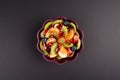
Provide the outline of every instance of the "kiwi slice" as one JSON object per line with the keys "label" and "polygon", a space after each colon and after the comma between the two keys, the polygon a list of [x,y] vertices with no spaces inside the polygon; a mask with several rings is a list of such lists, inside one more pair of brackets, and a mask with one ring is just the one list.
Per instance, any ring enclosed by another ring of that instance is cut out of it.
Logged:
{"label": "kiwi slice", "polygon": [[55,24],[63,22],[63,20],[56,20],[52,23]]}
{"label": "kiwi slice", "polygon": [[81,40],[79,38],[77,45],[77,49],[79,49],[81,45]]}
{"label": "kiwi slice", "polygon": [[62,30],[65,34],[66,37],[68,33],[68,30],[66,26],[62,26]]}
{"label": "kiwi slice", "polygon": [[70,22],[70,24],[73,28],[75,32],[76,30],[76,25],[74,23]]}
{"label": "kiwi slice", "polygon": [[55,43],[51,46],[50,57],[51,58],[53,58],[57,56],[56,51],[56,49],[58,45],[57,41],[56,43]]}
{"label": "kiwi slice", "polygon": [[67,43],[63,43],[64,46],[68,48],[73,46],[73,44],[72,43],[68,44]]}
{"label": "kiwi slice", "polygon": [[44,30],[47,30],[45,29],[49,28],[49,26],[54,22],[49,22],[44,26]]}
{"label": "kiwi slice", "polygon": [[48,55],[49,53],[45,50],[43,50],[42,45],[42,41],[40,41],[40,48],[44,53],[44,55]]}

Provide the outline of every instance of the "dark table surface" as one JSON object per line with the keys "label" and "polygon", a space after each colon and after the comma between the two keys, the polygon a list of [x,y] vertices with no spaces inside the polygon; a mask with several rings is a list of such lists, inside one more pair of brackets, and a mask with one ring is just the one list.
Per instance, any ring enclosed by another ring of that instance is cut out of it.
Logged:
{"label": "dark table surface", "polygon": [[[0,80],[120,80],[120,25],[120,0],[65,0],[61,1],[53,0],[43,0],[34,1],[36,0],[30,1],[18,1],[14,2],[10,0],[11,1],[3,1],[5,2],[0,1]],[[36,36],[37,31],[41,26],[43,22],[47,19],[56,17],[59,16],[64,16],[70,19],[72,19],[76,20],[84,32],[85,36],[84,40],[85,44],[85,48],[84,49],[75,61],[66,63],[63,65],[56,65],[55,63],[51,63],[47,62],[43,59],[41,54],[37,51],[36,46],[37,41]]]}

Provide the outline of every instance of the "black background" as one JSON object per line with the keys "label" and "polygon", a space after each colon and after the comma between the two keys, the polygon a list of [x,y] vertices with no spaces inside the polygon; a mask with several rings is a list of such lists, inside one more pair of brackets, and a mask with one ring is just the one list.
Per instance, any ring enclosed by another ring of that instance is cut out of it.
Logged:
{"label": "black background", "polygon": [[[58,0],[43,0],[34,1],[36,0],[30,1],[13,1],[9,0],[11,1],[0,1],[0,80],[120,80],[120,25],[120,1],[118,0],[62,0],[64,1]],[[56,65],[55,63],[51,63],[47,62],[43,59],[41,54],[37,51],[36,46],[37,41],[36,36],[37,31],[45,20],[51,18],[57,17],[58,16],[64,16],[70,19],[72,19],[76,20],[84,32],[85,36],[84,40],[85,44],[85,48],[84,49],[75,61],[70,62],[66,63],[63,65]]]}

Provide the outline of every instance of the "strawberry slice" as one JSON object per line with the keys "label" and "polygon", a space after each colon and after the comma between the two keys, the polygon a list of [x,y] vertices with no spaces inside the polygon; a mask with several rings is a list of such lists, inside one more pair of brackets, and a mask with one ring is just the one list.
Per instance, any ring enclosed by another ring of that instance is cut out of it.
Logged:
{"label": "strawberry slice", "polygon": [[49,28],[48,28],[44,31],[44,35],[46,35],[46,34],[49,30]]}
{"label": "strawberry slice", "polygon": [[74,43],[77,43],[79,39],[79,36],[78,35],[74,35]]}
{"label": "strawberry slice", "polygon": [[71,56],[72,55],[72,51],[69,47],[67,50],[68,50],[68,56]]}

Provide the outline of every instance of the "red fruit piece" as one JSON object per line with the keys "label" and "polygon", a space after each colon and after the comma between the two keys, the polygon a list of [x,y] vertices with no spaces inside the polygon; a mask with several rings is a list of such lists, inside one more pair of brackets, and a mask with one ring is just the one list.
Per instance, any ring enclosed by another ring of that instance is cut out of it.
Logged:
{"label": "red fruit piece", "polygon": [[45,43],[42,43],[43,50],[46,50],[46,46]]}
{"label": "red fruit piece", "polygon": [[50,29],[46,29],[44,33],[45,36],[46,34],[49,30]]}
{"label": "red fruit piece", "polygon": [[72,49],[71,51],[69,47],[67,50],[68,50],[68,56],[72,55]]}
{"label": "red fruit piece", "polygon": [[74,35],[74,43],[77,43],[79,39],[79,36],[78,35]]}

